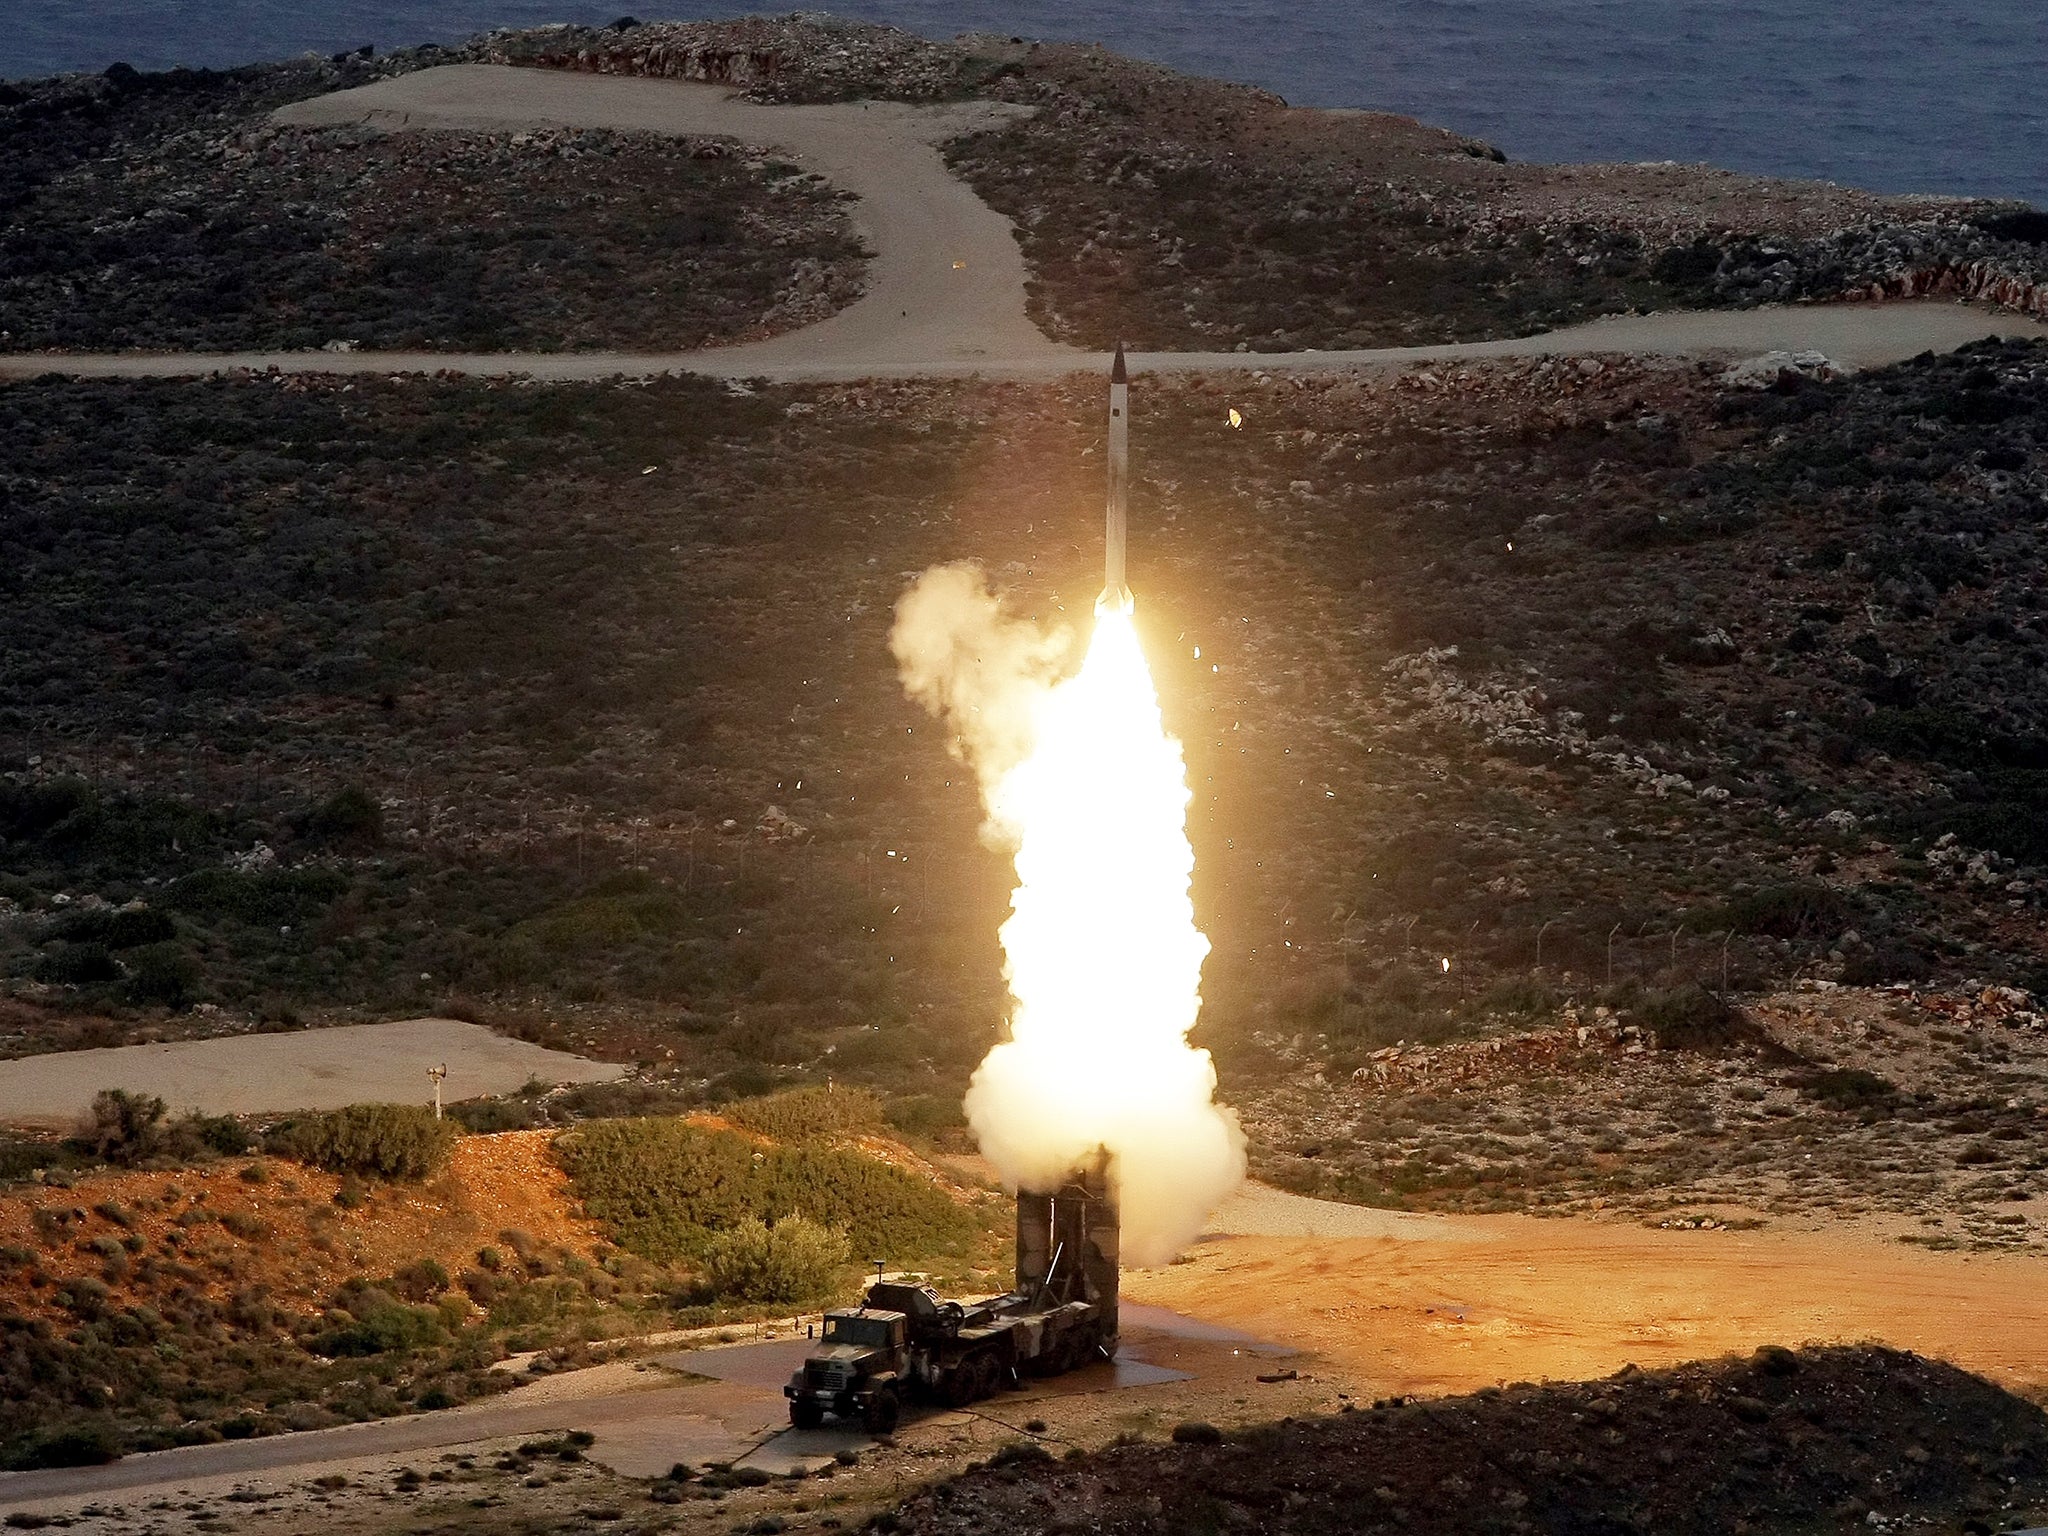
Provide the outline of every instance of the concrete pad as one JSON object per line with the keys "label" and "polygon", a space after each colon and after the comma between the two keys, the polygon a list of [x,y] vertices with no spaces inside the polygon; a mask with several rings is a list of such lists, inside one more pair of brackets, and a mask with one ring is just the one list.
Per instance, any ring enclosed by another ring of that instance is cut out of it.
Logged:
{"label": "concrete pad", "polygon": [[782,1429],[733,1464],[737,1467],[751,1467],[775,1476],[785,1476],[794,1471],[813,1472],[834,1461],[841,1450],[862,1451],[875,1445],[874,1438],[855,1427],[832,1425],[813,1430]]}
{"label": "concrete pad", "polygon": [[1155,1364],[1127,1349],[1120,1348],[1114,1359],[1105,1366],[1097,1366],[1070,1373],[1059,1379],[1073,1382],[1080,1390],[1090,1390],[1093,1384],[1092,1379],[1106,1373],[1109,1380],[1101,1384],[1102,1389],[1117,1390],[1195,1379],[1191,1373]]}
{"label": "concrete pad", "polygon": [[625,1477],[662,1478],[679,1462],[697,1469],[711,1463],[738,1464],[786,1419],[782,1398],[750,1393],[743,1398],[704,1403],[705,1412],[667,1410],[594,1429],[595,1441],[586,1453],[590,1459]]}
{"label": "concrete pad", "polygon": [[173,1114],[191,1110],[220,1115],[332,1109],[363,1102],[431,1103],[430,1067],[445,1063],[449,1071],[442,1092],[447,1101],[514,1092],[533,1078],[549,1084],[610,1081],[627,1069],[507,1038],[475,1024],[451,1019],[425,1018],[378,1024],[45,1054],[0,1062],[0,1124],[68,1130],[100,1089],[120,1088],[162,1096]]}
{"label": "concrete pad", "polygon": [[1234,1329],[1188,1317],[1165,1308],[1121,1300],[1119,1310],[1128,1348],[1132,1330],[1162,1334],[1175,1339],[1234,1345],[1248,1352],[1275,1357],[1291,1356],[1299,1352],[1291,1346],[1261,1339]]}
{"label": "concrete pad", "polygon": [[664,1367],[722,1381],[771,1390],[781,1402],[781,1391],[814,1346],[811,1340],[799,1337],[681,1352],[657,1357],[655,1363]]}

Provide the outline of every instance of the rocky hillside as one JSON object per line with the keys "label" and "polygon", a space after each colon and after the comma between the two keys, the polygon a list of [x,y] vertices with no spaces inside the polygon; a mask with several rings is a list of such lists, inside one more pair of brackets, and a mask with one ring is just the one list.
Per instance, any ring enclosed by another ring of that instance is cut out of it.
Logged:
{"label": "rocky hillside", "polygon": [[[891,674],[884,637],[895,598],[931,562],[979,555],[1022,610],[1055,619],[1093,598],[1100,386],[931,383],[734,390],[689,380],[642,387],[239,379],[196,384],[38,382],[5,390],[0,675],[0,938],[15,1050],[142,1032],[455,1007],[655,1064],[680,1093],[748,1091],[830,1073],[946,1105],[999,1026],[1004,863],[976,842],[976,801]],[[1607,360],[1327,378],[1147,381],[1137,397],[1133,585],[1170,723],[1189,749],[1200,917],[1212,940],[1203,1029],[1236,1099],[1363,1069],[1384,1048],[1521,1033],[1600,1008],[1644,1039],[1724,1050],[1739,1032],[1702,988],[1758,996],[1799,981],[2041,987],[2038,741],[2048,736],[2048,649],[2034,595],[2048,356],[1997,343],[1850,379]],[[1973,1115],[1960,1080],[1858,1059],[1944,1122]],[[1792,1131],[1834,1135],[1843,1113],[1759,1060]],[[1508,1186],[1598,1196],[1601,1147],[1583,1171],[1509,1173]],[[1354,1188],[1446,1189],[1451,1177],[1387,1180],[1378,1151]],[[1943,1026],[1908,1008],[1897,1025],[1914,1041]]]}
{"label": "rocky hillside", "polygon": [[460,56],[424,48],[383,57],[146,74],[118,65],[101,76],[18,82],[0,92],[0,348],[89,350],[350,347],[471,349],[592,347],[683,348],[758,337],[824,318],[857,294],[864,257],[834,191],[757,148],[725,141],[597,132],[379,134],[365,130],[278,128],[266,116],[278,104]]}

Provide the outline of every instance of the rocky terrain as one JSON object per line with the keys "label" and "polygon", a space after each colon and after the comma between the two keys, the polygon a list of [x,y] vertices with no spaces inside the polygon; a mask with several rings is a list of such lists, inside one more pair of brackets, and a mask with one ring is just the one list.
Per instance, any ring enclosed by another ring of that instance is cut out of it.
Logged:
{"label": "rocky terrain", "polygon": [[922,1492],[871,1528],[909,1533],[1262,1531],[1283,1533],[1388,1530],[1487,1532],[1858,1530],[1994,1530],[2048,1498],[2048,1415],[1952,1368],[1883,1350],[1763,1351],[1750,1360],[1714,1362],[1578,1385],[1512,1385],[1466,1398],[1376,1404],[1332,1417],[1284,1421],[1229,1435],[1195,1423],[1176,1429],[1173,1444],[1118,1447],[1055,1464],[1045,1453],[993,1457],[988,1467]]}
{"label": "rocky terrain", "polygon": [[[4,944],[14,1051],[79,1039],[451,1007],[645,1063],[680,1092],[732,1093],[831,1071],[946,1105],[1002,1017],[994,944],[1008,873],[974,838],[975,802],[891,676],[883,634],[909,576],[935,561],[980,554],[1023,610],[1054,619],[1092,596],[1095,386],[621,387],[249,378],[196,385],[38,382],[5,391],[5,670],[0,672]],[[1234,1098],[1352,1077],[1382,1050],[1598,1021],[1706,1052],[1748,1048],[1711,991],[1757,998],[1808,981],[2039,987],[2038,745],[2048,705],[2033,585],[2046,362],[2035,347],[1995,344],[1849,379],[1646,363],[1520,364],[1311,380],[1183,381],[1144,388],[1133,578],[1170,725],[1188,743],[1201,920],[1213,940],[1203,1027]],[[1975,1115],[1960,1054],[1944,1063],[1853,1062],[1926,1101],[1868,1134]],[[1505,1153],[1473,1199],[1612,1196],[1595,1153],[1574,1173]],[[1763,1057],[1744,1069],[1800,1134],[1844,1127],[1842,1107],[1792,1088],[1807,1066]],[[1680,1161],[1644,1198],[1762,1196]],[[1449,1179],[1387,1179],[1381,1141],[1348,1190],[1426,1194]],[[1680,1099],[1711,1061],[1657,1056]],[[1912,1041],[1946,1026],[1902,1002]],[[1757,1175],[1806,1153],[1795,1137]]]}
{"label": "rocky terrain", "polygon": [[1302,1191],[1381,1204],[1468,1210],[1632,1211],[1659,1225],[1746,1225],[1776,1216],[1879,1217],[1903,1241],[1939,1248],[2018,1249],[2047,1243],[2048,1025],[2027,994],[2000,987],[1969,994],[1817,985],[1747,1001],[1717,1050],[1660,1050],[1656,1034],[1606,1008],[1566,1008],[1559,1022],[1454,1045],[1384,1047],[1343,1077],[1310,1054],[1295,1080],[1246,1104],[1262,1174]]}
{"label": "rocky terrain", "polygon": [[1037,106],[1030,120],[952,145],[953,168],[1017,225],[1034,275],[1033,315],[1054,337],[1096,347],[1281,350],[1405,344],[1524,334],[1607,312],[1949,291],[2048,314],[2047,222],[2023,206],[1867,195],[1830,185],[1769,181],[1698,166],[1510,166],[1492,146],[1390,114],[1296,110],[1265,91],[1184,76],[1089,47],[978,35],[938,44],[880,27],[801,16],[527,33],[491,40],[490,57],[538,65],[730,82],[762,101],[834,101],[866,96],[925,101],[981,96]]}
{"label": "rocky terrain", "polygon": [[0,103],[0,344],[8,350],[343,348],[686,348],[756,338],[823,319],[858,294],[864,257],[834,190],[757,148],[722,140],[574,131],[382,135],[368,130],[278,128],[265,115],[279,103],[453,57],[433,49],[399,55],[212,72],[122,73],[15,84]]}

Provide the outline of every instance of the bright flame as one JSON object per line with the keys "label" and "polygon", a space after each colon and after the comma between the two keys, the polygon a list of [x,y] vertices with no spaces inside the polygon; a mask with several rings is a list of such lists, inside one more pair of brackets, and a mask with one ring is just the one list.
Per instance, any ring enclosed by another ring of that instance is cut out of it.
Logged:
{"label": "bright flame", "polygon": [[[1013,849],[1018,882],[1001,935],[1014,1007],[1008,1040],[991,1050],[969,1088],[965,1108],[983,1149],[1013,1186],[1047,1187],[1102,1145],[1111,1151],[1122,1211],[1124,1259],[1139,1266],[1164,1263],[1189,1241],[1244,1175],[1243,1137],[1233,1113],[1213,1102],[1216,1079],[1210,1055],[1186,1043],[1200,1006],[1200,971],[1210,944],[1196,927],[1190,893],[1194,857],[1184,829],[1189,796],[1181,745],[1164,731],[1156,694],[1127,605],[1104,604],[1080,672],[1063,681],[998,695],[1026,705],[1019,750],[992,764],[979,757],[992,834]],[[955,687],[938,688],[922,678],[903,636],[923,584],[902,605],[895,643],[911,690],[950,714],[967,703]],[[973,606],[955,615],[958,631],[986,636],[999,630],[976,572]],[[1004,671],[983,652],[972,659],[984,679]],[[1023,649],[1027,667],[1043,663],[1043,642]],[[948,578],[959,593],[959,567],[927,576]]]}

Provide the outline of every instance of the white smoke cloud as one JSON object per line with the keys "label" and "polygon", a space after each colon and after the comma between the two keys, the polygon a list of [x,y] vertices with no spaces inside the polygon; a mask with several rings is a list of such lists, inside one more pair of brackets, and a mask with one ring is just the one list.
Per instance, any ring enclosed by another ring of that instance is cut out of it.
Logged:
{"label": "white smoke cloud", "polygon": [[1199,1009],[1199,973],[1209,945],[1195,925],[1189,889],[1194,859],[1184,831],[1189,795],[1180,744],[1164,733],[1154,689],[1127,612],[1101,613],[1081,670],[1068,676],[1073,637],[1008,614],[979,569],[962,563],[928,570],[901,601],[891,643],[906,689],[954,730],[954,750],[976,769],[986,810],[984,837],[1015,856],[1019,882],[1002,936],[1013,1004],[1009,1039],[992,1050],[970,1085],[965,1107],[980,1144],[1013,1187],[1047,1187],[1100,1146],[1110,1149],[1119,1190],[1126,1261],[1141,1266],[1168,1262],[1244,1176],[1244,1141],[1234,1113],[1213,1102],[1216,1079],[1210,1056],[1185,1041]]}
{"label": "white smoke cloud", "polygon": [[[1034,710],[1073,659],[1074,636],[1064,625],[1045,630],[1031,620],[1008,613],[978,564],[958,561],[926,570],[899,601],[889,641],[905,691],[952,730],[951,752],[975,769],[987,807],[991,787],[1028,755],[1034,734]],[[992,846],[1008,850],[1015,847],[1015,829],[1005,827],[992,809],[984,834]]]}

